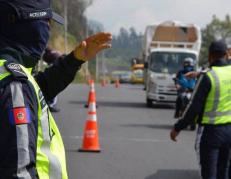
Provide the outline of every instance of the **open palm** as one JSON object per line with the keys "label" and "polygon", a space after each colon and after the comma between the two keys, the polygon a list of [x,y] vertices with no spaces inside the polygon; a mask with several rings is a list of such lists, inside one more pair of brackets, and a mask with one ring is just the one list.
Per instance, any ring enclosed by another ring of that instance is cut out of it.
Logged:
{"label": "open palm", "polygon": [[111,47],[110,41],[112,40],[112,36],[110,33],[106,33],[102,32],[97,34],[96,34],[89,37],[83,41],[78,45],[74,51],[74,54],[76,58],[80,60],[87,61],[95,57],[97,53],[103,50]]}

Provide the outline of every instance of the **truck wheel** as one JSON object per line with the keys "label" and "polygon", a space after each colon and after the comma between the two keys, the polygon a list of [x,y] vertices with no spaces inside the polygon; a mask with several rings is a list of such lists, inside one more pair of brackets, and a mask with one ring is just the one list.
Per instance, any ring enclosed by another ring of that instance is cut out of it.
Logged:
{"label": "truck wheel", "polygon": [[153,105],[153,101],[151,99],[147,98],[146,101],[147,108],[148,107],[152,107]]}

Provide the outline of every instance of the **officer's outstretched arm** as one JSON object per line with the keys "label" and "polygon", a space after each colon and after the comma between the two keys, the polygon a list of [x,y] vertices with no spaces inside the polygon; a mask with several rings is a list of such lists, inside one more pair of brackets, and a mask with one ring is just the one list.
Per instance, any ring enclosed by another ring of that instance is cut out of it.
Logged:
{"label": "officer's outstretched arm", "polygon": [[100,32],[102,33],[98,33],[89,37],[83,41],[75,48],[74,53],[75,58],[79,60],[86,61],[87,61],[95,57],[97,53],[103,50],[111,47],[110,41],[112,40],[112,36],[111,33]]}
{"label": "officer's outstretched arm", "polygon": [[49,100],[56,96],[56,95],[67,87],[73,80],[77,71],[78,71],[83,63],[93,58],[99,52],[107,48],[111,47],[110,41],[112,40],[112,35],[109,33],[104,33],[102,32],[89,37],[80,43],[71,53],[66,56],[64,56],[60,59],[55,61],[54,65],[49,68],[48,68],[43,72],[38,73],[38,74],[34,76],[41,89],[42,90],[46,100]]}

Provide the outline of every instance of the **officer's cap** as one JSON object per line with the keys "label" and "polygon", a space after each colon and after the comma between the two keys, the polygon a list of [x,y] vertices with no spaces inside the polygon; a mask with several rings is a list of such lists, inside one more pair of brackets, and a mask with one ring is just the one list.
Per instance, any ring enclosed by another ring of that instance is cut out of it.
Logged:
{"label": "officer's cap", "polygon": [[227,50],[228,50],[226,42],[223,40],[219,40],[217,41],[213,41],[210,46],[209,48],[209,52],[212,53],[217,53],[217,52],[222,54],[226,54]]}
{"label": "officer's cap", "polygon": [[52,19],[61,24],[64,24],[64,20],[61,16],[54,12],[52,12],[51,5],[51,1],[49,0],[0,0],[0,5],[3,3],[5,3],[13,7],[16,12],[17,18],[20,19],[30,20],[37,19]]}

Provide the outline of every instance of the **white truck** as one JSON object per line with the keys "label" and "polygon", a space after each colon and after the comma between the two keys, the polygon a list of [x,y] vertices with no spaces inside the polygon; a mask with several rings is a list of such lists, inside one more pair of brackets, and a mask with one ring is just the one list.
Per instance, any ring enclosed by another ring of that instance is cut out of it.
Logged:
{"label": "white truck", "polygon": [[193,24],[185,24],[180,22],[172,21],[168,21],[155,25],[147,26],[145,33],[143,47],[143,56],[145,64],[145,71],[144,75],[146,94],[146,103],[149,108],[154,104],[168,104],[174,105],[176,100],[176,96],[177,94],[173,79],[178,70],[182,67],[182,63],[186,57],[190,57],[194,59],[195,63],[195,67],[197,66],[201,44],[201,35],[200,28]]}

